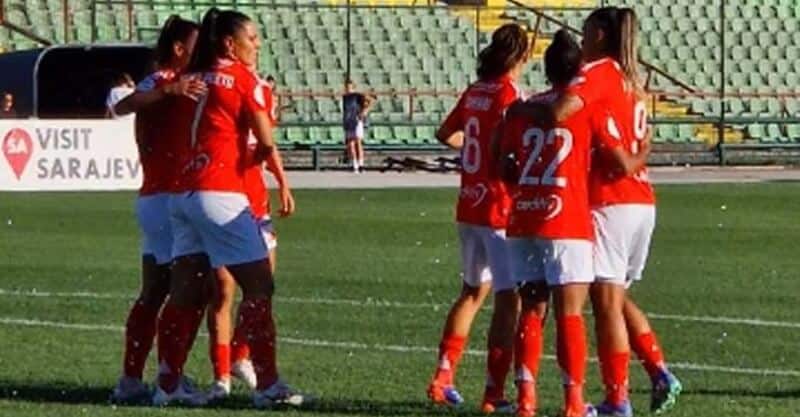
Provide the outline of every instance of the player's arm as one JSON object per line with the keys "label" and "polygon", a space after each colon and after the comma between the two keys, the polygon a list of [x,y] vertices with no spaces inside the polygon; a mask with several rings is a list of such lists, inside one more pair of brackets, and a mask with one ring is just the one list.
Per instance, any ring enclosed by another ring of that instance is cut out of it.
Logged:
{"label": "player's arm", "polygon": [[651,149],[651,130],[648,129],[646,137],[640,141],[640,149],[636,154],[632,154],[621,146],[617,146],[608,150],[608,151],[612,158],[617,163],[617,168],[628,176],[636,174],[639,171],[646,166]]}
{"label": "player's arm", "polygon": [[631,142],[627,138],[623,138],[616,122],[610,114],[606,113],[605,115],[594,117],[594,131],[600,143],[598,145],[602,152],[606,153],[615,164],[617,169],[627,175],[633,175],[646,166],[651,148],[650,143],[652,134],[649,128],[643,140],[639,141],[640,147],[636,153],[632,153],[621,144]]}
{"label": "player's arm", "polygon": [[128,96],[116,104],[111,110],[114,115],[121,116],[137,112],[160,101],[169,96],[185,96],[195,98],[205,94],[206,90],[206,86],[204,82],[196,78],[182,78],[173,82],[164,85],[160,87],[146,90],[138,90]]}
{"label": "player's arm", "polygon": [[437,131],[436,136],[437,141],[451,149],[456,150],[460,150],[463,148],[464,140],[464,121],[462,115],[462,107],[463,96],[450,113]]}

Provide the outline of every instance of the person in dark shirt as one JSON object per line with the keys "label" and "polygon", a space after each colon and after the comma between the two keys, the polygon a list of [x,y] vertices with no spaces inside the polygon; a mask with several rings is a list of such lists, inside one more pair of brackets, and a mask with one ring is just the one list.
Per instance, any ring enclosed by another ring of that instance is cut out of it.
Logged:
{"label": "person in dark shirt", "polygon": [[17,113],[14,108],[14,98],[12,94],[8,92],[4,92],[2,95],[2,102],[0,105],[0,119],[12,119],[17,118]]}
{"label": "person in dark shirt", "polygon": [[345,82],[345,93],[342,98],[343,120],[343,126],[345,133],[345,141],[348,156],[352,164],[354,172],[358,173],[364,167],[364,159],[363,140],[365,133],[365,126],[368,111],[374,101],[375,97],[356,92],[354,83],[349,78]]}

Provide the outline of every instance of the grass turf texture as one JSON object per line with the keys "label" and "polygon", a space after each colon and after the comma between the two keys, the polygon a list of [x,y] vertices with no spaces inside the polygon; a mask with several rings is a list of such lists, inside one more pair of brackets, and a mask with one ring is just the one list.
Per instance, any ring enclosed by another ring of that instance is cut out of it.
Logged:
{"label": "grass turf texture", "polygon": [[[276,221],[280,237],[276,308],[281,372],[289,382],[322,398],[318,404],[304,411],[286,411],[285,415],[331,415],[392,416],[474,414],[482,391],[484,357],[466,355],[457,380],[468,404],[458,413],[429,406],[423,393],[435,363],[435,354],[415,347],[435,348],[448,304],[460,289],[458,247],[451,214],[456,190],[414,190],[298,191],[296,218]],[[138,234],[132,212],[133,193],[2,194],[0,198],[0,287],[0,353],[0,416],[169,416],[256,415],[243,388],[237,386],[234,398],[218,407],[204,410],[113,407],[105,402],[119,372],[124,318],[138,286]],[[645,281],[632,289],[636,297],[649,312],[690,316],[736,317],[800,323],[797,243],[800,184],[660,186],[658,224]],[[795,416],[800,414],[799,328],[682,321],[663,319],[654,321],[670,361],[702,365],[795,371],[785,376],[677,369],[686,390],[672,416]],[[544,360],[540,377],[541,415],[553,416],[560,404],[559,374],[553,360]],[[187,369],[204,387],[210,380],[206,338],[199,338]],[[649,386],[639,365],[633,363],[631,371],[634,404],[640,414],[647,414]],[[111,327],[78,329],[9,323],[9,318]],[[484,349],[488,312],[483,313],[475,326],[470,348]],[[8,290],[104,294],[105,299],[71,295],[38,297],[22,296]],[[596,364],[590,365],[588,398],[601,398]],[[552,328],[546,341],[547,353],[553,354]],[[151,355],[146,378],[153,376],[154,362]]]}

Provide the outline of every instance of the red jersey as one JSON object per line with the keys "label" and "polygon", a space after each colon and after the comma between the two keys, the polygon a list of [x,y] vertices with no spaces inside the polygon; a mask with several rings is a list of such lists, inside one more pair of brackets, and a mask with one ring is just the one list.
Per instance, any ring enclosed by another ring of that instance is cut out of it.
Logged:
{"label": "red jersey", "polygon": [[464,131],[464,144],[461,154],[462,167],[461,171],[460,190],[456,217],[458,222],[501,229],[505,229],[511,201],[503,182],[493,174],[490,165],[490,148],[494,130],[502,119],[507,107],[520,97],[520,92],[509,76],[504,76],[494,81],[488,82],[479,81],[469,86],[445,121],[443,125],[452,131]]}
{"label": "red jersey", "polygon": [[191,117],[190,127],[191,158],[185,169],[186,190],[201,190],[245,193],[244,174],[249,165],[246,159],[249,130],[248,120],[249,114],[267,110],[263,92],[256,75],[241,62],[221,59],[211,71],[199,75],[208,86],[207,94],[196,101],[186,98],[182,99],[178,110],[185,116]]}
{"label": "red jersey", "polygon": [[[549,239],[578,239],[593,240],[593,229],[590,214],[588,186],[592,144],[597,141],[608,147],[619,146],[621,141],[614,137],[616,129],[614,120],[601,107],[586,107],[550,129],[543,128],[529,118],[515,117],[507,120],[504,132],[503,147],[504,154],[513,153],[520,165],[520,173],[517,185],[513,187],[513,202],[507,232],[511,237],[535,237]],[[551,91],[534,97],[529,100],[551,104],[557,100],[561,92]]]}
{"label": "red jersey", "polygon": [[[181,158],[186,155],[188,146],[183,139],[186,131],[173,121],[173,111],[175,104],[175,97],[167,97],[159,102],[137,112],[135,121],[136,135],[140,161],[143,173],[143,180],[139,195],[149,195],[165,192],[174,192],[178,190],[178,178],[184,162]],[[174,81],[178,74],[169,70],[160,70],[149,75],[136,86],[136,92],[148,92],[162,87]]]}
{"label": "red jersey", "polygon": [[[248,150],[250,157],[247,158],[253,163],[246,169],[244,179],[245,189],[254,217],[258,219],[262,219],[269,215],[270,211],[269,194],[268,185],[264,178],[264,161],[259,159],[257,161],[254,156],[257,145],[257,139],[251,135],[249,139]],[[268,115],[272,126],[276,126],[276,121],[274,113],[272,88],[262,80],[261,84],[266,108],[271,109]]]}
{"label": "red jersey", "polygon": [[[601,147],[594,158],[590,180],[590,202],[593,207],[621,204],[655,204],[655,193],[649,180],[647,168],[643,167],[640,171],[631,176],[626,175],[617,168],[615,163]],[[620,125],[623,132],[622,146],[633,154],[636,154],[640,148],[640,142],[645,139],[647,132],[647,111],[646,100],[634,91],[625,94],[625,107],[618,112]]]}

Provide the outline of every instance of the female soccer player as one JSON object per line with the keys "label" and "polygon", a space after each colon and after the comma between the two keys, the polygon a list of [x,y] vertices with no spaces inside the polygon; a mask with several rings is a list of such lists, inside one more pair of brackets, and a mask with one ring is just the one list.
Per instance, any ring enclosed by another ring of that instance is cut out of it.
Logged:
{"label": "female soccer player", "polygon": [[[592,106],[578,111],[562,122],[553,124],[524,117],[508,116],[500,139],[502,155],[511,154],[519,164],[513,190],[514,200],[508,226],[515,281],[522,284],[523,309],[517,329],[517,356],[518,416],[533,416],[536,409],[535,381],[542,349],[542,324],[551,290],[553,295],[557,328],[557,356],[564,378],[565,401],[564,416],[592,416],[596,411],[584,402],[583,395],[587,348],[582,311],[591,283],[594,279],[592,256],[592,226],[588,202],[588,176],[593,142],[601,144],[620,161],[642,165],[646,159],[642,155],[636,160],[620,149],[620,139],[616,123],[604,107]],[[549,104],[560,98],[578,73],[581,62],[580,48],[565,30],[558,31],[545,54],[545,71],[554,90],[533,97],[527,102]]]}
{"label": "female soccer player", "polygon": [[[211,8],[204,17],[197,44],[188,72],[204,81],[209,91],[197,101],[184,99],[177,102],[178,123],[186,127],[190,134],[186,139],[190,146],[188,162],[184,169],[183,192],[170,199],[171,220],[175,235],[173,285],[159,325],[159,342],[164,341],[170,354],[163,363],[153,403],[162,404],[183,399],[186,388],[181,380],[182,370],[192,343],[196,314],[205,307],[206,272],[208,267],[227,269],[243,291],[243,299],[239,309],[239,324],[234,332],[248,341],[257,378],[257,387],[253,399],[256,407],[263,408],[278,404],[301,405],[307,398],[295,392],[279,379],[275,351],[276,338],[272,310],[273,281],[265,244],[249,205],[244,182],[247,142],[250,130],[267,153],[274,150],[267,107],[257,77],[250,69],[256,62],[260,41],[256,24],[242,13]],[[282,209],[288,214],[294,212],[294,201],[282,194]]]}
{"label": "female soccer player", "polygon": [[[216,272],[216,280],[207,319],[210,336],[210,354],[214,372],[215,381],[209,393],[209,401],[227,397],[231,390],[231,374],[244,381],[251,389],[255,389],[257,384],[255,372],[250,357],[250,350],[246,339],[240,333],[237,339],[231,340],[232,334],[231,314],[235,296],[236,282],[227,270],[222,268]],[[275,179],[279,187],[279,192],[286,195],[282,199],[293,199],[283,167],[282,159],[276,146],[271,152],[267,153],[257,145],[257,140],[251,136],[248,146],[248,159],[252,159],[252,164],[246,169],[244,181],[251,210],[259,225],[268,253],[271,270],[274,276],[277,256],[277,240],[270,214],[269,193],[263,175],[265,166]],[[278,126],[274,112],[272,88],[268,82],[261,82],[265,101],[271,127]],[[282,211],[280,216],[287,216],[292,214]]]}
{"label": "female soccer player", "polygon": [[514,328],[519,304],[510,274],[505,229],[509,210],[510,198],[500,178],[491,170],[490,157],[491,138],[507,107],[521,96],[515,83],[528,59],[529,47],[527,33],[517,24],[507,24],[494,31],[491,43],[479,54],[477,74],[479,80],[468,87],[437,133],[438,140],[450,148],[460,150],[462,163],[460,192],[456,216],[461,244],[463,275],[463,287],[460,295],[451,308],[446,320],[439,349],[439,364],[428,390],[429,398],[435,403],[457,405],[464,401],[454,386],[454,378],[473,320],[489,291],[493,288],[495,293],[494,311],[489,336],[487,362],[487,383],[481,407],[486,413],[510,408],[504,397],[504,382],[512,362]]}
{"label": "female soccer player", "polygon": [[169,290],[171,254],[173,238],[169,222],[168,197],[174,188],[178,173],[177,161],[173,160],[171,145],[175,139],[169,129],[168,115],[175,96],[200,94],[205,85],[187,80],[178,81],[176,75],[183,71],[189,61],[197,36],[199,26],[195,23],[173,15],[165,23],[160,33],[155,52],[156,71],[144,79],[137,87],[136,92],[115,105],[113,113],[120,115],[136,112],[136,136],[144,178],[136,206],[137,217],[142,233],[142,289],[128,316],[126,328],[123,374],[113,392],[112,399],[119,402],[133,401],[148,396],[149,392],[142,380],[144,367],[156,333],[157,316]]}
{"label": "female soccer player", "polygon": [[[645,316],[627,295],[626,290],[633,281],[641,279],[655,222],[655,195],[647,176],[646,166],[636,170],[622,170],[603,152],[599,152],[594,160],[590,180],[590,201],[596,237],[594,265],[596,280],[592,293],[597,329],[599,352],[606,394],[605,401],[597,408],[601,414],[627,417],[633,414],[626,387],[629,358],[628,342],[640,358],[652,381],[651,410],[659,413],[673,407],[682,388],[679,381],[667,369],[660,348]],[[645,94],[639,83],[636,55],[637,21],[633,9],[603,8],[593,13],[587,21],[583,54],[590,62],[610,56],[620,63],[624,73],[625,89],[622,99],[612,101],[624,132],[622,146],[634,154],[642,152],[642,145],[647,133],[647,115]]]}

